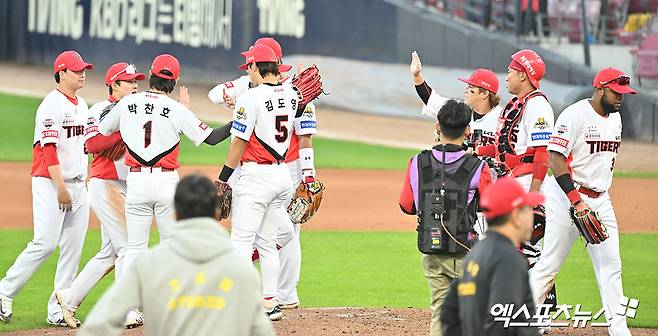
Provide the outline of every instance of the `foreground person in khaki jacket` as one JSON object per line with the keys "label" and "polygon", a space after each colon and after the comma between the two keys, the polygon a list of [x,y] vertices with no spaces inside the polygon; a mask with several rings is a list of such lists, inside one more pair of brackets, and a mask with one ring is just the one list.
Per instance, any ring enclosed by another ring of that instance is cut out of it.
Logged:
{"label": "foreground person in khaki jacket", "polygon": [[88,316],[78,335],[122,335],[124,318],[131,308],[140,307],[144,316],[144,335],[274,335],[272,327],[264,312],[259,277],[253,266],[234,253],[227,233],[214,218],[216,193],[215,185],[206,177],[191,175],[182,179],[177,187],[174,202],[178,222],[172,227],[170,241],[149,250],[145,255],[139,258],[101,298]]}

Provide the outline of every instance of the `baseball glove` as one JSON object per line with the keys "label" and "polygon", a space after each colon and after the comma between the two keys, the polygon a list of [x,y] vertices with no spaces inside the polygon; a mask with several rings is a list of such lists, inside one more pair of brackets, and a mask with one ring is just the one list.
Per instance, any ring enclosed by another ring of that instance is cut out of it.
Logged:
{"label": "baseball glove", "polygon": [[124,155],[126,151],[127,148],[123,141],[120,141],[108,148],[98,152],[98,156],[104,157],[110,160],[115,161],[121,159]]}
{"label": "baseball glove", "polygon": [[323,196],[323,192],[325,188],[322,182],[316,180],[313,182],[307,183],[302,181],[297,188],[292,201],[287,210],[293,223],[298,224],[302,224],[309,220],[319,209]]}
{"label": "baseball glove", "polygon": [[585,239],[588,244],[598,244],[604,241],[609,237],[605,226],[601,223],[597,213],[590,208],[586,203],[581,201],[570,207],[570,214],[573,221],[580,233]]}
{"label": "baseball glove", "polygon": [[293,88],[297,91],[299,98],[299,105],[298,109],[302,109],[309,103],[323,93],[321,78],[318,67],[314,65],[309,67],[293,78],[292,81]]}
{"label": "baseball glove", "polygon": [[533,227],[532,234],[530,239],[530,243],[534,245],[540,240],[544,237],[546,221],[546,217],[545,208],[542,204],[533,209],[534,215]]}
{"label": "baseball glove", "polygon": [[232,199],[232,189],[228,183],[217,180],[214,181],[217,189],[216,216],[219,221],[220,221],[229,217],[231,209]]}

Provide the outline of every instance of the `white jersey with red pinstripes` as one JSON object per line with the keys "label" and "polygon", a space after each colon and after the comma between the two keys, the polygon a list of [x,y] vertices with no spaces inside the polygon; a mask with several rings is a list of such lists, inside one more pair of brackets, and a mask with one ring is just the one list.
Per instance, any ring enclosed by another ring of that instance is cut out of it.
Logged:
{"label": "white jersey with red pinstripes", "polygon": [[594,110],[589,99],[583,99],[567,107],[559,116],[549,144],[547,150],[562,154],[567,158],[574,182],[597,192],[605,192],[611,187],[615,160],[621,145],[622,125],[620,113],[611,113],[607,117],[603,117]]}
{"label": "white jersey with red pinstripes", "polygon": [[234,108],[231,134],[249,142],[241,160],[244,161],[265,162],[284,161],[290,144],[290,140],[293,132],[293,122],[297,109],[297,94],[290,85],[264,83],[247,91],[239,97]]}
{"label": "white jersey with red pinstripes", "polygon": [[87,103],[80,97],[70,98],[56,89],[47,94],[37,109],[35,120],[35,128],[33,142],[33,160],[31,176],[37,176],[50,177],[42,151],[42,146],[52,143],[56,145],[62,176],[65,181],[75,179],[85,179],[87,175],[87,156],[84,152],[84,126],[87,119],[88,111]]}
{"label": "white jersey with red pinstripes", "polygon": [[[125,163],[125,159],[123,157],[115,161],[106,158],[98,155],[98,154],[94,152],[89,175],[94,178],[120,180],[125,182],[129,168]],[[85,142],[90,139],[96,136],[102,136],[98,130],[98,122],[103,111],[113,103],[107,99],[93,105],[89,110],[89,114],[85,128]]]}
{"label": "white jersey with red pinstripes", "polygon": [[126,164],[131,167],[142,166],[150,166],[177,169],[180,165],[178,160],[180,133],[184,134],[198,147],[210,134],[213,130],[207,125],[198,119],[188,108],[164,94],[146,91],[129,95],[121,99],[108,113],[101,117],[98,130],[102,135],[108,135],[117,131],[121,132],[123,140],[128,149],[126,156]]}

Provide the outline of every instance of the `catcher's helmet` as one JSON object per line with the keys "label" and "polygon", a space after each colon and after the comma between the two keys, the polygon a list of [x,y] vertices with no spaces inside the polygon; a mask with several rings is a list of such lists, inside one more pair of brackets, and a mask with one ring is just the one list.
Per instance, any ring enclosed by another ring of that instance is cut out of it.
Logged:
{"label": "catcher's helmet", "polygon": [[532,50],[528,49],[524,49],[517,52],[511,56],[512,60],[518,63],[524,68],[527,75],[531,83],[535,88],[539,88],[540,84],[540,81],[543,77],[545,73],[545,64],[541,57],[537,53]]}

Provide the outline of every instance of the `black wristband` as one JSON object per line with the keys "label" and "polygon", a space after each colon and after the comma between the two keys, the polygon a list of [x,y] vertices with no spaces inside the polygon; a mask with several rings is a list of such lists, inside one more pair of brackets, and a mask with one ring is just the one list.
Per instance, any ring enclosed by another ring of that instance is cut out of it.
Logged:
{"label": "black wristband", "polygon": [[227,182],[230,177],[234,171],[234,169],[224,165],[222,169],[218,178],[219,180],[223,182]]}
{"label": "black wristband", "polygon": [[575,190],[575,187],[572,179],[570,174],[567,173],[557,177],[556,179],[559,185],[564,192],[565,194],[569,194],[571,191]]}
{"label": "black wristband", "polygon": [[414,86],[419,97],[423,102],[425,104],[427,104],[431,95],[432,90],[430,86],[425,82],[422,83]]}

